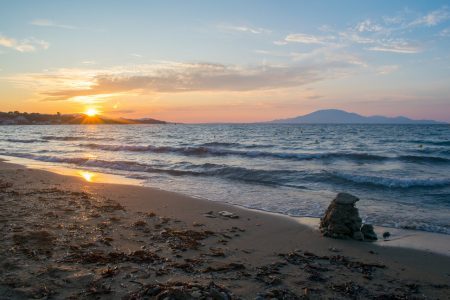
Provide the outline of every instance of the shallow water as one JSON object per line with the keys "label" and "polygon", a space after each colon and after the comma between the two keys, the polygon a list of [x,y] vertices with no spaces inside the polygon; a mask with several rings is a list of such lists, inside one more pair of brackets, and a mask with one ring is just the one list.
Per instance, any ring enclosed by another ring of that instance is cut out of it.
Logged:
{"label": "shallow water", "polygon": [[0,155],[28,158],[88,170],[112,173],[138,179],[146,185],[179,192],[216,201],[221,201],[252,208],[282,213],[294,216],[320,216],[337,191],[349,191],[362,199],[358,204],[363,220],[377,225],[393,227],[404,227],[450,234],[450,126],[446,125],[136,125],[80,125],[63,126],[0,126]]}

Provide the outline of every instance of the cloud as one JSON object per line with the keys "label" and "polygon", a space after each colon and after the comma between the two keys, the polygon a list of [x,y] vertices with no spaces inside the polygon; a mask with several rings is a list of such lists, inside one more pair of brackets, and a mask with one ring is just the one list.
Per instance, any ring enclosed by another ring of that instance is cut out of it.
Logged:
{"label": "cloud", "polygon": [[74,100],[81,97],[85,99],[91,97],[105,97],[128,94],[175,93],[200,91],[217,92],[241,92],[276,89],[300,86],[321,80],[338,77],[342,74],[342,70],[356,66],[346,61],[331,60],[311,63],[304,62],[289,66],[268,64],[253,66],[247,66],[227,65],[211,63],[189,63],[167,62],[154,65],[143,65],[125,66],[102,70],[94,70],[64,69],[44,73],[22,74],[8,79],[23,85],[31,85],[39,90],[40,95],[47,101]]}
{"label": "cloud", "polygon": [[387,75],[392,73],[398,70],[399,69],[399,65],[385,65],[377,68],[377,74],[382,75]]}
{"label": "cloud", "polygon": [[290,34],[286,36],[285,41],[287,42],[291,42],[307,44],[324,44],[329,41],[334,39],[334,37],[332,36],[318,36],[300,33],[296,33],[298,34]]}
{"label": "cloud", "polygon": [[266,34],[271,33],[271,30],[266,29],[264,28],[247,26],[243,25],[239,26],[231,25],[225,25],[221,24],[223,25],[219,25],[219,29],[220,28],[227,31],[234,31],[247,33],[258,34]]}
{"label": "cloud", "polygon": [[275,41],[272,43],[279,46],[283,45],[287,45],[285,44],[289,43],[283,40],[279,41]]}
{"label": "cloud", "polygon": [[438,35],[441,37],[450,37],[450,28],[446,28],[446,29],[441,30]]}
{"label": "cloud", "polygon": [[20,52],[35,52],[33,51],[44,49],[42,50],[48,49],[49,45],[49,43],[45,41],[34,38],[30,38],[19,40],[5,36],[0,34],[0,46],[13,49]]}
{"label": "cloud", "polygon": [[375,45],[372,47],[366,49],[372,51],[384,52],[388,52],[404,54],[413,54],[421,52],[422,50],[421,48],[408,42],[401,40],[390,40],[386,41],[380,41]]}
{"label": "cloud", "polygon": [[355,28],[358,32],[378,32],[383,30],[383,27],[379,25],[374,23],[369,19],[367,19],[357,24]]}
{"label": "cloud", "polygon": [[93,65],[97,64],[97,62],[93,60],[87,60],[80,62],[85,65]]}
{"label": "cloud", "polygon": [[77,29],[77,27],[73,26],[55,23],[54,21],[47,19],[36,19],[32,21],[29,23],[36,26],[47,27],[51,27],[67,29]]}
{"label": "cloud", "polygon": [[419,26],[423,25],[428,27],[435,26],[449,19],[450,19],[450,14],[446,6],[442,8],[437,10],[435,10],[423,16],[416,19],[409,24],[411,26]]}
{"label": "cloud", "polygon": [[347,41],[352,43],[361,44],[372,44],[376,43],[376,39],[374,38],[369,37],[360,35],[360,34],[354,31],[347,31],[345,32],[340,32],[339,35],[344,41]]}

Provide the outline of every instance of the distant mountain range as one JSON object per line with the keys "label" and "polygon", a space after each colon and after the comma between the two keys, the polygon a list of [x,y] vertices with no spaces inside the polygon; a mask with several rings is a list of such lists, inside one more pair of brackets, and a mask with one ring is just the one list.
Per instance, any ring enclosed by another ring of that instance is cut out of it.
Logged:
{"label": "distant mountain range", "polygon": [[168,122],[149,118],[137,119],[115,118],[111,118],[98,115],[99,116],[88,116],[84,114],[51,114],[29,113],[22,113],[15,111],[17,112],[0,112],[0,125],[73,125],[96,124],[115,124],[119,125],[146,124],[165,124]]}
{"label": "distant mountain range", "polygon": [[328,109],[324,110],[319,110],[309,114],[292,118],[276,120],[267,123],[290,124],[447,124],[447,123],[430,120],[413,120],[403,116],[393,117],[378,116],[378,115],[366,117],[358,114],[336,109]]}

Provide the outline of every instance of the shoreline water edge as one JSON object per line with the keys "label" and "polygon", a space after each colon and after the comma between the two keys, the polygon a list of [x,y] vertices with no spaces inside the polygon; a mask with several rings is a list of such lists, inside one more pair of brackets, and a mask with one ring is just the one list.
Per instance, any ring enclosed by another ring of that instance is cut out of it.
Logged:
{"label": "shoreline water edge", "polygon": [[359,204],[359,211],[364,223],[385,227],[413,229],[430,232],[450,234],[450,225],[447,218],[450,213],[450,179],[448,171],[450,167],[450,127],[446,125],[283,125],[276,124],[257,125],[165,125],[108,125],[107,132],[100,126],[18,126],[0,127],[0,155],[25,159],[93,172],[108,173],[138,180],[143,185],[177,192],[194,197],[297,217],[320,217],[336,194],[345,191],[365,200]]}
{"label": "shoreline water edge", "polygon": [[[374,226],[379,239],[373,243],[380,246],[393,247],[402,247],[431,252],[443,255],[450,256],[450,235],[431,232],[382,226]],[[3,156],[0,155],[0,160],[10,163],[21,165],[28,168],[47,171],[62,175],[77,177],[90,182],[110,184],[123,184],[144,187],[143,183],[138,179],[129,178],[124,176],[99,172],[95,172],[72,168],[66,166],[22,158]],[[263,214],[271,215],[288,219],[306,226],[319,232],[320,218],[316,217],[297,217],[259,209],[250,208],[243,206],[225,202],[224,204],[239,208],[245,210],[254,211]],[[382,238],[384,232],[389,232],[390,236],[388,240]],[[196,199],[211,201],[207,198],[187,196]]]}

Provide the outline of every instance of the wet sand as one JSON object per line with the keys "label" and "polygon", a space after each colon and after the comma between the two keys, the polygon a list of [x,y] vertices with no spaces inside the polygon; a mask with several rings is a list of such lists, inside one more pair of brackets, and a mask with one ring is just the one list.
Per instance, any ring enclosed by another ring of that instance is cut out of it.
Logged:
{"label": "wet sand", "polygon": [[317,230],[286,217],[258,212],[151,188],[128,185],[95,183],[71,176],[65,176],[41,170],[28,169],[20,165],[0,162],[0,299],[50,298],[141,299],[256,299],[347,299],[446,299],[450,293],[450,257],[429,252],[397,247],[383,247],[373,243],[323,238]]}

